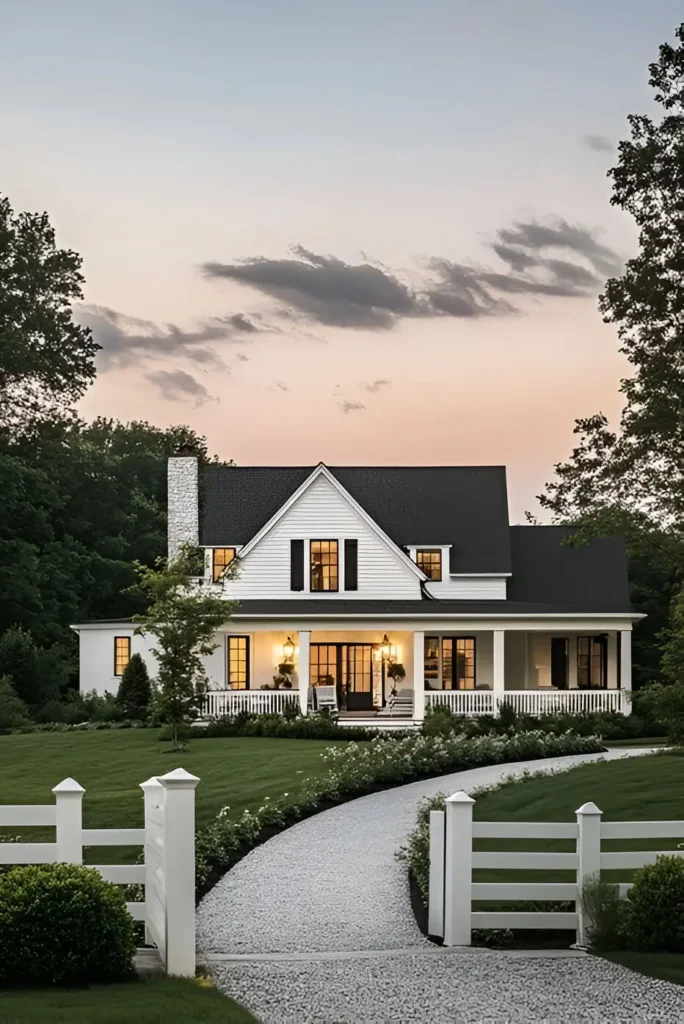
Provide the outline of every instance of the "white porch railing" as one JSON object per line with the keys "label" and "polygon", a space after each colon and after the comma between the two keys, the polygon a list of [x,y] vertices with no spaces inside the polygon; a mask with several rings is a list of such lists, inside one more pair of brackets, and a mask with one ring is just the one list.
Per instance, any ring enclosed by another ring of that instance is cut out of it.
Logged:
{"label": "white porch railing", "polygon": [[[472,928],[497,929],[503,928],[576,930],[578,943],[587,944],[587,924],[581,904],[581,887],[605,870],[632,869],[653,863],[662,854],[684,857],[684,850],[655,850],[603,851],[602,840],[684,839],[684,821],[650,821],[602,822],[602,811],[593,803],[585,803],[577,810],[574,822],[508,822],[473,821],[473,799],[461,790],[446,800],[446,811],[432,811],[430,815],[429,934],[443,938],[445,945],[470,945]],[[472,850],[474,840],[567,840],[575,848],[570,852]],[[574,903],[573,911],[473,911],[472,902],[553,901]],[[473,882],[473,868],[529,872],[530,882]],[[544,872],[570,869],[576,875],[572,882],[544,882]],[[621,898],[629,891],[630,883],[619,886]]]}
{"label": "white porch railing", "polygon": [[621,712],[627,710],[624,692],[620,690],[597,690],[505,691],[496,694],[492,691],[426,691],[426,707],[446,706],[455,714],[469,717],[498,714],[500,706],[504,702],[518,713],[536,717],[553,713]]}
{"label": "white porch railing", "polygon": [[594,712],[620,712],[625,710],[623,691],[615,689],[589,690],[567,689],[569,690],[533,691],[504,691],[500,698],[512,707],[517,713],[538,716],[563,712],[572,714]]}
{"label": "white porch railing", "polygon": [[289,708],[297,707],[299,703],[299,690],[249,690],[235,691],[211,690],[207,692],[203,708],[204,717],[216,718],[235,715],[241,712],[249,712],[254,714],[265,713],[282,713]]}
{"label": "white porch railing", "polygon": [[87,829],[82,826],[82,803],[85,790],[71,777],[54,787],[55,803],[51,805],[0,805],[0,827],[46,826],[55,828],[55,842],[0,842],[0,865],[55,863],[82,864],[84,846],[144,846],[145,864],[90,865],[107,881],[115,884],[144,886],[144,902],[129,902],[126,907],[134,920],[145,922],[146,941],[157,946],[167,974],[194,977],[196,968],[195,951],[195,789],[199,780],[181,768],[142,784],[145,809],[144,828]]}
{"label": "white porch railing", "polygon": [[453,690],[445,691],[427,691],[425,695],[426,699],[426,707],[446,706],[453,714],[471,717],[482,715],[494,715],[494,696],[493,691],[478,690],[466,691]]}

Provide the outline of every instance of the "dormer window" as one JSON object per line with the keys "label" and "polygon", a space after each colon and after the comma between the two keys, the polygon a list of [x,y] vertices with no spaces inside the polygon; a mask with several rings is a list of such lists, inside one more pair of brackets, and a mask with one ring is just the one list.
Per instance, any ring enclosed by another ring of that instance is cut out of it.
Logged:
{"label": "dormer window", "polygon": [[338,578],[338,540],[310,540],[310,588],[311,592],[328,591],[338,591],[339,587]]}
{"label": "dormer window", "polygon": [[236,551],[236,547],[230,547],[226,548],[214,548],[212,552],[212,576],[213,582],[219,582],[228,567],[235,557]]}
{"label": "dormer window", "polygon": [[432,581],[442,581],[442,549],[417,549],[416,554],[416,563],[420,569],[424,572],[428,579]]}

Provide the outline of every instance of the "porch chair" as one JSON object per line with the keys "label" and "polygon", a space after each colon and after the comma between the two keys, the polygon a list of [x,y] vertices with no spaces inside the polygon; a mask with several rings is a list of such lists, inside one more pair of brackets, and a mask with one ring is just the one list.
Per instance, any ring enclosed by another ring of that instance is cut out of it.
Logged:
{"label": "porch chair", "polygon": [[332,710],[337,710],[337,703],[336,690],[335,686],[316,686],[316,707],[319,711],[325,708]]}

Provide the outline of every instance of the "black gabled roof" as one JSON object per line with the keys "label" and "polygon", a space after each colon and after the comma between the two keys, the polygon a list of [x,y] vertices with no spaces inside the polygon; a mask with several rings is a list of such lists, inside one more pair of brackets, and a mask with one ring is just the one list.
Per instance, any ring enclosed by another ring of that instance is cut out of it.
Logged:
{"label": "black gabled roof", "polygon": [[[326,467],[393,541],[401,547],[411,544],[451,544],[450,571],[456,573],[511,573],[511,564],[505,467]],[[282,506],[296,489],[309,477],[316,467],[241,467],[208,465],[204,470],[200,508],[200,543],[210,546],[247,543]]]}
{"label": "black gabled roof", "polygon": [[508,583],[508,604],[518,602],[541,602],[552,606],[575,605],[582,611],[599,610],[614,612],[627,612],[631,610],[625,544],[621,538],[600,538],[579,546],[569,546],[563,542],[577,532],[571,527],[553,526],[512,526],[510,530],[513,574]]}

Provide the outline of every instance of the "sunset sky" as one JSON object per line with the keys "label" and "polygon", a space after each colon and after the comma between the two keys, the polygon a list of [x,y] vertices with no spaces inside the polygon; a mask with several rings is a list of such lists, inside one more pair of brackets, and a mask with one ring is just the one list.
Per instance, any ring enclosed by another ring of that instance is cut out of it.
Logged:
{"label": "sunset sky", "polygon": [[207,436],[211,452],[244,464],[507,464],[512,521],[518,521],[571,447],[573,419],[602,410],[614,420],[619,410],[618,380],[626,369],[612,328],[602,324],[595,300],[604,282],[636,250],[633,223],[610,205],[609,169],[629,113],[654,112],[646,67],[682,19],[681,1],[659,0],[289,0],[0,0],[0,187],[16,210],[47,210],[63,245],[82,254],[87,285],[78,313],[102,346],[97,381],[80,405],[83,415],[146,419],[160,426],[184,421]]}

